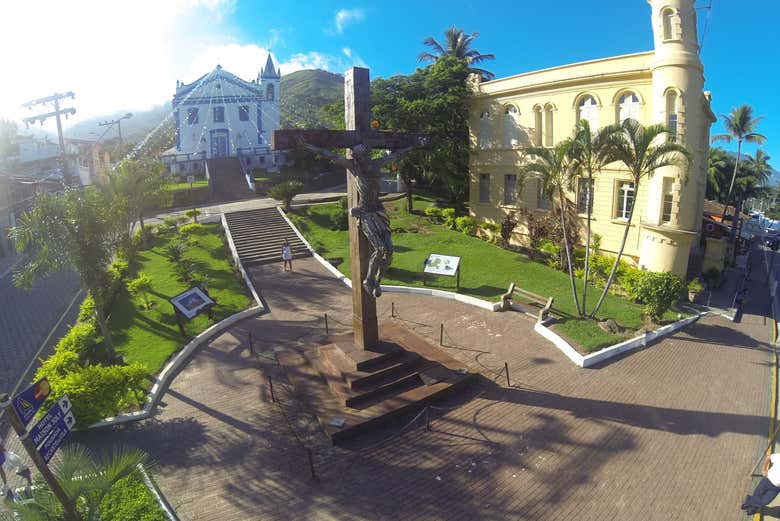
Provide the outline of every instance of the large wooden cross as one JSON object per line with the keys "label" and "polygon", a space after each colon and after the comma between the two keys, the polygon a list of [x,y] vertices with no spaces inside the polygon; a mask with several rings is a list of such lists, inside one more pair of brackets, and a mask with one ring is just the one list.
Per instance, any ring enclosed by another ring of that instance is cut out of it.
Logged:
{"label": "large wooden cross", "polygon": [[[337,162],[348,167],[348,208],[357,208],[360,204],[357,175],[364,175],[369,168],[356,168],[352,162],[357,150],[364,158],[374,148],[401,151],[424,145],[426,137],[416,134],[372,131],[370,121],[370,92],[369,69],[354,67],[345,74],[345,130],[278,130],[273,133],[272,147],[276,150],[306,147],[323,149],[347,148],[346,158],[336,157]],[[366,291],[362,283],[368,271],[369,258],[372,253],[372,247],[359,225],[357,218],[349,218],[349,231],[353,310],[353,325],[356,347],[367,350],[379,341],[375,296]],[[336,154],[326,154],[333,159]]]}

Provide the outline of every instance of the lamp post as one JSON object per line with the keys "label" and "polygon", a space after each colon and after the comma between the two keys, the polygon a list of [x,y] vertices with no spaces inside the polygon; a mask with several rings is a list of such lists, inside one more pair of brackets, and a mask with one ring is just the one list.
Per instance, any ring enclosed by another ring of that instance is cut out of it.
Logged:
{"label": "lamp post", "polygon": [[121,121],[131,118],[133,115],[132,113],[128,113],[116,119],[99,123],[99,126],[109,126],[117,124],[118,128],[119,150],[120,161],[123,155],[123,148],[121,128]]}

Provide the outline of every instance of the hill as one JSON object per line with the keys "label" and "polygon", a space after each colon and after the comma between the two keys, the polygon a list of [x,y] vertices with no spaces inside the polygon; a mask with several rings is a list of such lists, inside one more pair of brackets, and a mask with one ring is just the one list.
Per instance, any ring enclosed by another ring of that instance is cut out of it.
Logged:
{"label": "hill", "polygon": [[[167,117],[172,123],[170,103],[165,103],[144,111],[132,111],[133,117],[122,121],[122,131],[123,137],[131,141],[139,141],[155,128]],[[120,111],[113,114],[100,116],[82,121],[67,129],[64,133],[67,138],[88,139],[95,139],[103,134],[108,128],[98,124],[104,121],[116,119],[128,113],[128,111]],[[117,130],[115,126],[106,133],[105,139],[111,139],[117,135]]]}
{"label": "hill", "polygon": [[342,75],[320,70],[301,70],[283,76],[281,82],[281,128],[307,127],[312,128],[329,126],[319,110],[323,106],[343,99],[344,79]]}

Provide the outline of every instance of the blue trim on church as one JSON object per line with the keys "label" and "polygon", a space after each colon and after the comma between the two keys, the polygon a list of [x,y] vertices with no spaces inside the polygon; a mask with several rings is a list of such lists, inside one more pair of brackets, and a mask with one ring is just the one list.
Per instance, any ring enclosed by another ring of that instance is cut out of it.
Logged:
{"label": "blue trim on church", "polygon": [[180,152],[181,151],[181,147],[180,124],[180,115],[179,110],[174,110],[175,118],[175,123],[176,145],[176,150]]}

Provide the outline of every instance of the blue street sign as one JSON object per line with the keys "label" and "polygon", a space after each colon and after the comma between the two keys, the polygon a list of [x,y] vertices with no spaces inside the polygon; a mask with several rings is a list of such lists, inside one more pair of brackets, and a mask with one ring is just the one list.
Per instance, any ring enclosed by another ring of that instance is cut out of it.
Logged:
{"label": "blue street sign", "polygon": [[48,463],[61,445],[66,436],[72,429],[76,422],[76,421],[71,411],[62,417],[53,428],[51,433],[38,450],[39,453],[46,463]]}
{"label": "blue street sign", "polygon": [[12,401],[15,410],[24,426],[28,425],[51,392],[51,389],[47,378],[43,378],[25,390],[15,396]]}
{"label": "blue street sign", "polygon": [[31,428],[28,435],[36,447],[39,447],[46,439],[59,423],[72,408],[72,404],[69,399],[68,395],[63,395],[58,401],[56,405],[51,408],[42,419]]}

